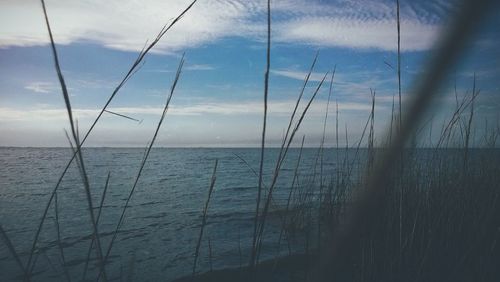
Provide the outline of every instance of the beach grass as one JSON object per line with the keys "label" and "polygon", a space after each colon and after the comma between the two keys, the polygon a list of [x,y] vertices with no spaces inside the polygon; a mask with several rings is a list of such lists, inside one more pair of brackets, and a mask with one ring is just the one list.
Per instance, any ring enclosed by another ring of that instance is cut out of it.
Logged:
{"label": "beach grass", "polygon": [[[402,112],[401,66],[399,1],[397,1],[397,43],[398,115],[393,101],[390,124],[386,140],[375,140],[375,113],[376,91],[370,89],[371,106],[360,139],[350,145],[346,126],[346,149],[339,147],[339,109],[336,101],[335,148],[325,148],[325,137],[336,68],[332,70],[325,114],[322,139],[315,157],[314,165],[307,171],[300,170],[305,136],[303,136],[285,206],[277,207],[273,200],[281,170],[303,121],[330,73],[326,73],[314,88],[302,111],[298,110],[318,58],[317,52],[302,85],[274,164],[269,183],[264,181],[270,67],[271,63],[271,1],[267,0],[267,40],[263,103],[263,122],[258,173],[241,157],[237,155],[258,177],[252,239],[248,267],[244,267],[240,242],[238,242],[239,268],[213,271],[213,241],[208,237],[210,272],[198,275],[197,266],[205,228],[210,217],[208,208],[215,187],[218,159],[215,163],[194,252],[192,274],[177,281],[458,281],[497,281],[500,276],[500,245],[500,209],[498,184],[500,180],[500,156],[496,142],[500,133],[499,125],[486,130],[483,144],[476,149],[471,146],[475,114],[475,102],[479,94],[474,74],[472,93],[459,100],[448,122],[444,123],[437,144],[418,144],[415,136],[426,109],[430,105],[445,74],[457,59],[471,29],[464,31],[463,27],[473,26],[479,16],[481,5],[466,6],[442,42],[421,81],[414,89],[413,98]],[[108,173],[96,216],[82,146],[104,112],[108,112],[107,107],[122,87],[138,70],[146,55],[197,1],[193,2],[169,24],[164,26],[151,44],[146,45],[111,95],[88,131],[80,138],[77,123],[73,118],[70,97],[63,78],[45,4],[42,0],[55,65],[67,111],[71,130],[67,135],[73,150],[72,156],[55,185],[43,213],[25,263],[0,224],[1,237],[21,271],[23,280],[30,281],[38,258],[37,243],[50,207],[54,207],[57,242],[64,277],[69,282],[75,276],[67,266],[59,221],[58,188],[70,165],[75,159],[85,191],[92,232],[83,270],[82,280],[86,280],[92,249],[96,252],[98,267],[95,280],[109,280],[106,267],[133,196],[167,113],[184,65],[184,54],[181,59],[160,118],[142,160],[107,248],[102,245],[98,226],[110,179]],[[283,208],[275,259],[260,262],[267,222],[273,209]],[[329,175],[323,168],[323,157],[335,153],[337,169]],[[292,252],[292,245],[303,245],[303,252]],[[282,255],[280,246],[286,242],[288,255]]]}

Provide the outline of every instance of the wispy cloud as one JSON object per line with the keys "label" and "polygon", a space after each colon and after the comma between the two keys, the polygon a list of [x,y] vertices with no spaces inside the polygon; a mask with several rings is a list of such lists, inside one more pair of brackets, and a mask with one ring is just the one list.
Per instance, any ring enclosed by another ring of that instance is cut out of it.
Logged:
{"label": "wispy cloud", "polygon": [[[182,105],[172,105],[168,114],[176,116],[192,116],[215,115],[240,115],[244,116],[251,115],[259,116],[262,115],[262,103],[254,101],[245,101],[241,102],[215,102],[181,106]],[[66,120],[66,110],[63,108],[39,108],[21,109],[4,107],[0,109],[0,120],[5,121],[23,121],[36,120],[41,121],[62,120]],[[161,115],[163,108],[157,107],[141,106],[143,107],[115,107],[110,109],[111,111],[122,114],[137,116]],[[294,99],[284,101],[273,101],[269,102],[269,114],[277,116],[289,116],[295,103]],[[367,99],[366,103],[348,102],[339,102],[339,109],[343,111],[368,111],[372,107]],[[75,108],[73,111],[76,117],[82,120],[89,118],[95,118],[101,110],[94,108]],[[313,103],[308,112],[308,116],[324,116],[325,105],[321,103]],[[304,103],[302,105],[299,110],[303,109]]]}
{"label": "wispy cloud", "polygon": [[51,93],[59,89],[58,86],[50,82],[32,82],[27,85],[24,88],[33,92],[43,94]]}
{"label": "wispy cloud", "polygon": [[[278,42],[306,44],[352,48],[373,48],[385,50],[396,50],[395,5],[393,1],[337,1],[275,0],[273,4],[273,38]],[[96,0],[76,1],[48,0],[47,3],[56,41],[61,44],[68,44],[78,41],[92,41],[109,48],[124,50],[140,50],[147,38],[153,38],[161,26],[178,15],[191,1],[187,0],[172,0],[126,1],[116,0],[100,1]],[[198,2],[158,45],[157,52],[171,52],[214,42],[222,38],[235,36],[261,40],[265,34],[265,3],[261,1],[227,0],[207,0]],[[0,32],[0,47],[13,46],[30,46],[48,43],[40,6],[36,1],[1,1],[0,6],[0,17],[2,21],[2,28]],[[433,5],[423,1],[402,6],[402,46],[404,50],[425,50],[431,46],[441,25],[452,6],[445,1],[436,1]]]}
{"label": "wispy cloud", "polygon": [[[188,71],[208,71],[214,70],[218,69],[214,66],[207,64],[189,64],[185,66],[184,65],[183,70]],[[172,73],[176,70],[173,69],[159,68],[152,68],[148,69],[143,69],[144,72],[161,73]]]}
{"label": "wispy cloud", "polygon": [[[275,75],[290,78],[292,79],[304,81],[308,73],[300,71],[287,69],[280,69],[276,70],[271,70],[270,72]],[[324,73],[313,72],[310,76],[309,81],[315,81],[317,82],[322,80],[325,75]]]}
{"label": "wispy cloud", "polygon": [[[396,49],[397,35],[394,22],[384,20],[370,19],[359,19],[327,17],[316,17],[312,18],[302,18],[283,23],[279,28],[281,32],[278,36],[278,41],[289,42],[297,42],[319,46],[334,47],[342,47],[364,49],[377,49],[391,51]],[[430,25],[410,20],[404,20],[402,23],[401,39],[403,51],[419,51],[431,48],[435,41],[440,27],[436,25]]]}
{"label": "wispy cloud", "polygon": [[191,64],[193,65],[188,65],[184,68],[185,70],[194,71],[208,71],[217,69],[213,66],[206,64]]}
{"label": "wispy cloud", "polygon": [[102,79],[83,79],[79,78],[81,79],[75,79],[75,80],[71,82],[79,89],[83,88],[84,89],[103,89],[101,88],[108,89],[112,89],[116,82],[114,81]]}
{"label": "wispy cloud", "polygon": [[[369,100],[370,89],[386,89],[388,84],[395,80],[391,76],[387,76],[383,71],[370,70],[370,71],[355,69],[357,70],[343,70],[339,72],[337,71],[335,75],[333,87],[334,94],[338,97],[349,98],[349,101],[359,100],[364,101]],[[271,70],[271,74],[275,75],[301,81],[304,81],[308,72],[293,68],[289,68],[287,69],[283,69]],[[314,82],[318,82],[322,80],[325,74],[320,72],[312,72],[309,81]],[[330,81],[328,77],[326,81]]]}

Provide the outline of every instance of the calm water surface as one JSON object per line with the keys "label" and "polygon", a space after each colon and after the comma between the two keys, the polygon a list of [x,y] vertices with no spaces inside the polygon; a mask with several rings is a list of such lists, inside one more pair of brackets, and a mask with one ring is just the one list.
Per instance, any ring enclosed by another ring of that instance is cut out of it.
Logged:
{"label": "calm water surface", "polygon": [[[111,279],[130,275],[142,281],[167,280],[190,274],[193,262],[193,256],[201,222],[202,210],[207,194],[215,159],[219,160],[215,190],[210,204],[203,242],[201,247],[198,269],[203,272],[209,269],[208,250],[208,238],[212,243],[213,268],[235,267],[247,263],[251,243],[258,178],[248,166],[258,171],[260,149],[182,149],[158,148],[152,150],[125,216],[125,220],[115,243],[106,269]],[[52,190],[71,155],[70,149],[61,148],[0,148],[0,221],[25,264],[40,217]],[[107,248],[124,204],[132,186],[144,154],[144,149],[130,148],[86,148],[83,153],[90,183],[94,206],[98,206],[108,172],[111,176],[99,226],[103,248]],[[58,202],[62,242],[69,270],[73,280],[80,280],[90,240],[91,228],[84,190],[77,167],[73,165],[66,175],[58,191]],[[52,206],[40,237],[34,280],[65,280],[56,239],[54,206]],[[273,211],[283,206],[289,191],[299,150],[292,149],[284,165],[277,186]],[[272,215],[266,228],[262,259],[275,257],[280,224],[279,215]],[[2,242],[0,246],[0,281],[19,279],[20,271]],[[300,166],[301,182],[309,181],[317,159],[317,149],[304,149],[303,160]],[[271,173],[278,153],[278,149],[268,149],[266,153],[266,183],[270,182]],[[323,172],[332,174],[336,167],[334,150],[326,150],[323,162]],[[92,261],[88,278],[94,279],[96,270],[95,252],[92,252]],[[248,165],[239,159],[236,154],[247,161]],[[298,245],[296,251],[302,251]]]}

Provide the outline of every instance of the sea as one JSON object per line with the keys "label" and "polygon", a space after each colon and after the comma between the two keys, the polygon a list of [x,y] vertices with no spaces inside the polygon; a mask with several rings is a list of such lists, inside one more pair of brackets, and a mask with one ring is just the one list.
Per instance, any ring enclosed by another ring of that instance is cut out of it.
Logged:
{"label": "sea", "polygon": [[[260,157],[260,148],[152,148],[129,204],[106,265],[108,280],[169,281],[191,274],[206,201],[216,160],[218,160],[214,190],[208,206],[206,221],[195,272],[248,265],[253,236]],[[2,147],[0,151],[0,224],[25,267],[44,209],[60,176],[72,155],[71,148],[20,148]],[[50,207],[36,246],[32,281],[67,281],[61,255],[63,249],[66,270],[72,281],[81,281],[92,235],[89,207],[79,167],[73,162],[63,179],[57,193],[57,221],[54,201]],[[82,152],[95,214],[97,213],[108,175],[109,181],[98,225],[102,249],[107,249],[128,196],[137,177],[145,152],[144,148],[84,148]],[[284,243],[277,244],[282,225],[282,216],[295,174],[300,148],[289,149],[280,171],[265,231],[260,260],[271,259],[286,253]],[[349,162],[364,158],[365,151],[325,149],[319,158],[319,148],[304,148],[298,168],[296,181],[300,184],[319,187],[319,183],[329,181],[341,165],[346,155]],[[0,244],[0,281],[23,280],[22,271],[3,240]],[[265,150],[263,199],[270,184],[280,149],[270,148]],[[95,247],[91,253],[87,280],[95,281],[98,269]],[[305,244],[293,244],[291,252],[305,252]],[[59,227],[60,241],[57,235],[57,222]]]}

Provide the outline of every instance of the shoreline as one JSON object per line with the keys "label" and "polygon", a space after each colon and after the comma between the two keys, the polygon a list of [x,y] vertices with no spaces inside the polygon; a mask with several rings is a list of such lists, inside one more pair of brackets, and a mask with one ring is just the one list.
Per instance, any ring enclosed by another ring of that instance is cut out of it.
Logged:
{"label": "shoreline", "polygon": [[[305,281],[311,269],[311,263],[314,259],[313,255],[299,254],[293,254],[282,257],[263,261],[256,266],[256,277],[251,280],[258,281]],[[249,273],[248,266],[243,266],[241,267],[226,268],[200,273],[194,276],[189,275],[175,279],[171,282],[207,282],[216,281],[220,282],[241,281],[249,281],[253,274]]]}

